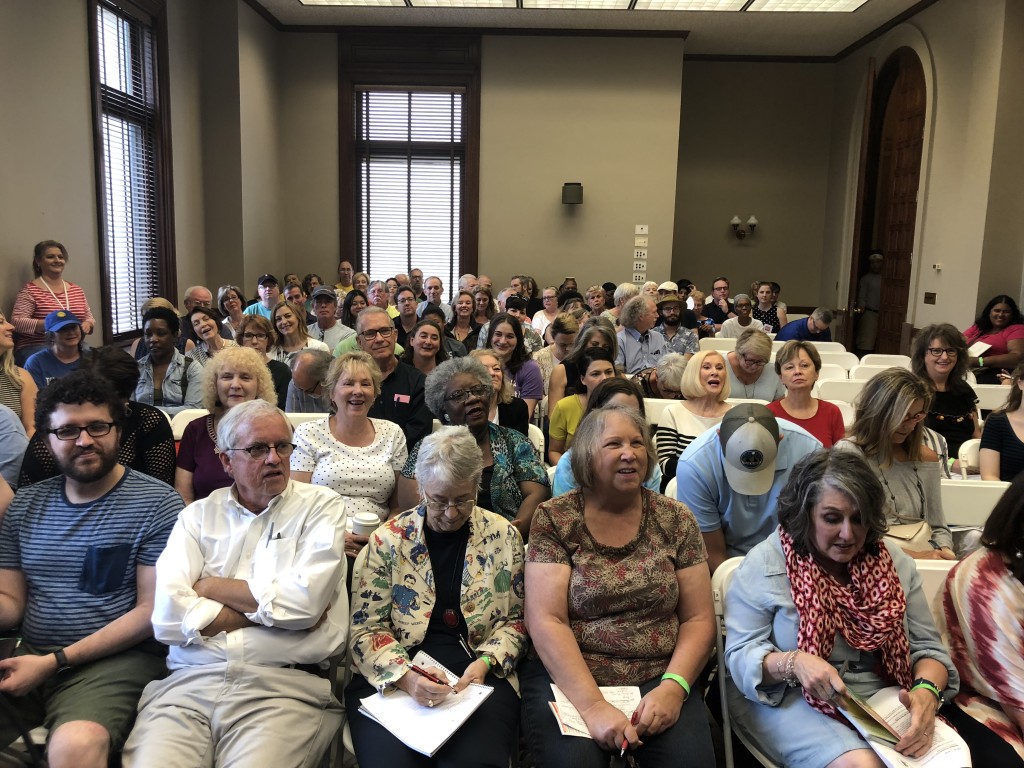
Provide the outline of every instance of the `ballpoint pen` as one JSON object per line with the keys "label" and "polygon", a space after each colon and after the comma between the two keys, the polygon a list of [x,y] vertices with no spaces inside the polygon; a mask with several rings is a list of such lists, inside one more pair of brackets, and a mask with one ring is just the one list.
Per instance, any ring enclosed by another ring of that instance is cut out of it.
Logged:
{"label": "ballpoint pen", "polygon": [[412,671],[420,675],[437,684],[448,687],[457,694],[457,692],[454,686],[446,681],[439,678],[413,663],[410,667]]}

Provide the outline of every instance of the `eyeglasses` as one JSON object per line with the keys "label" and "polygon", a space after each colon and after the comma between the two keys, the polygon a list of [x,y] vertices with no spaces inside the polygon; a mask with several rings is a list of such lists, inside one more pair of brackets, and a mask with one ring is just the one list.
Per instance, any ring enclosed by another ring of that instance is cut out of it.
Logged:
{"label": "eyeglasses", "polygon": [[471,397],[482,398],[490,393],[490,388],[482,385],[478,385],[467,389],[462,389],[456,390],[445,397],[445,400],[449,402],[460,403],[466,402]]}
{"label": "eyeglasses", "polygon": [[363,331],[359,334],[365,341],[373,341],[378,335],[386,339],[392,336],[396,329],[392,326],[386,326],[375,329],[368,329]]}
{"label": "eyeglasses", "polygon": [[243,340],[249,341],[254,340],[263,340],[268,338],[268,334],[255,332],[245,332],[242,336]]}
{"label": "eyeglasses", "polygon": [[464,514],[470,512],[476,504],[476,499],[469,499],[461,501],[436,501],[424,499],[424,506],[430,511],[436,513],[445,513],[448,509],[453,507],[460,513]]}
{"label": "eyeglasses", "polygon": [[904,417],[902,421],[903,423],[912,422],[918,422],[924,419],[926,415],[926,411],[922,410],[914,414],[909,414]]}
{"label": "eyeglasses", "polygon": [[224,451],[245,451],[253,460],[264,460],[273,448],[280,458],[286,458],[290,456],[296,447],[295,444],[288,442],[272,444],[259,443],[243,448],[225,448]]}
{"label": "eyeglasses", "polygon": [[741,354],[740,358],[745,365],[757,367],[764,367],[767,363],[767,361],[742,355]]}
{"label": "eyeglasses", "polygon": [[116,425],[112,422],[92,422],[84,427],[73,425],[64,425],[55,429],[45,430],[50,434],[54,434],[59,440],[66,441],[73,441],[78,439],[84,430],[89,436],[95,438],[102,437],[110,433],[111,429]]}
{"label": "eyeglasses", "polygon": [[945,354],[949,357],[956,357],[958,353],[955,348],[944,347],[934,348],[928,347],[927,352],[933,357],[937,358]]}

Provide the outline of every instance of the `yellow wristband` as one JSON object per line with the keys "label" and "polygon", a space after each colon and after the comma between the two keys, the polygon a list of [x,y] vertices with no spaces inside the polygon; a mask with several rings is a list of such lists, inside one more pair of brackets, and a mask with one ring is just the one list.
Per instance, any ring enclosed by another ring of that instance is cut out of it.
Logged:
{"label": "yellow wristband", "polygon": [[691,691],[690,685],[684,677],[667,671],[662,677],[662,680],[671,680],[677,683],[682,687],[686,694],[686,697],[689,698]]}

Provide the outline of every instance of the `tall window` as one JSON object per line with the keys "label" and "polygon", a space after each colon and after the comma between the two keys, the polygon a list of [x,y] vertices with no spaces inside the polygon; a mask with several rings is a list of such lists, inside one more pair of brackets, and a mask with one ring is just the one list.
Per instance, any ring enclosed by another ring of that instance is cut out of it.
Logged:
{"label": "tall window", "polygon": [[357,88],[355,153],[359,167],[358,206],[358,248],[363,269],[378,279],[419,267],[426,276],[438,275],[449,290],[457,280],[461,263],[460,244],[461,195],[465,153],[462,119],[463,93],[459,90],[437,91]]}
{"label": "tall window", "polygon": [[172,248],[162,207],[161,100],[159,96],[156,19],[148,10],[162,11],[160,4],[147,3],[148,9],[132,4],[95,0],[94,75],[96,114],[97,185],[100,208],[101,259],[105,337],[119,339],[140,329],[139,306],[153,296],[175,295]]}
{"label": "tall window", "polygon": [[374,33],[354,32],[340,35],[340,62],[341,256],[377,280],[420,267],[426,276],[437,275],[444,281],[446,295],[455,287],[459,274],[477,270],[479,159],[479,92],[480,46],[478,33],[440,35],[434,32]]}

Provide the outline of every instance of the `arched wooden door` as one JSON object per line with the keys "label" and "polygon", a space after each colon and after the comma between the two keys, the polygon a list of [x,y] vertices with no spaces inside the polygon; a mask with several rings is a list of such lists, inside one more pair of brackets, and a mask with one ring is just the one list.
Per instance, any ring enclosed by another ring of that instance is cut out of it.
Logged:
{"label": "arched wooden door", "polygon": [[866,150],[867,159],[860,197],[862,209],[857,213],[860,224],[851,273],[851,306],[856,297],[856,287],[860,276],[868,272],[868,253],[877,248],[885,254],[882,275],[877,337],[873,351],[881,353],[899,353],[909,300],[926,105],[926,88],[923,69],[917,54],[909,48],[900,48],[889,57],[882,67],[874,84]]}

